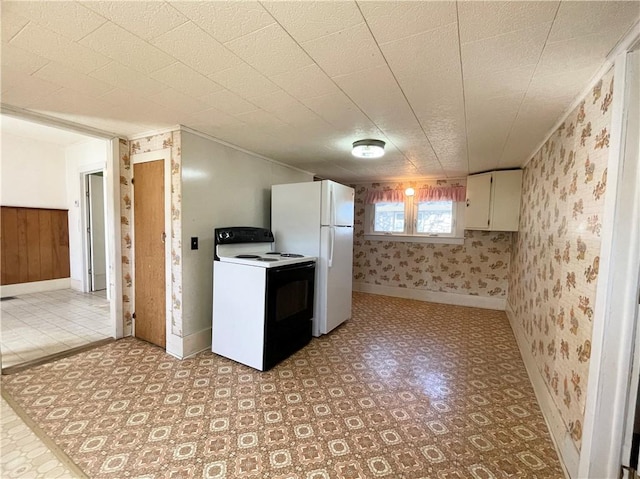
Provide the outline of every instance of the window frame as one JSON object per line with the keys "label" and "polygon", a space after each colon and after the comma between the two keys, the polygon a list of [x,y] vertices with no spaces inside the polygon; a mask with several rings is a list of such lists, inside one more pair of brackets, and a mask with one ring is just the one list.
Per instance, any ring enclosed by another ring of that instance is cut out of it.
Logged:
{"label": "window frame", "polygon": [[[371,221],[369,226],[371,234],[380,235],[406,235],[408,222],[407,209],[406,201],[400,202],[392,201],[387,202],[382,202],[371,204]],[[375,231],[375,220],[376,206],[383,203],[392,204],[399,203],[403,203],[404,221],[404,226],[402,231]]]}
{"label": "window frame", "polygon": [[[376,232],[374,228],[375,214],[375,208],[376,204],[365,204],[365,239],[376,241],[392,241],[415,242],[431,243],[464,244],[464,202],[460,202],[452,201],[452,233],[421,233],[417,232],[417,218],[419,202],[415,201],[415,196],[410,197],[405,197],[404,204],[405,223],[403,232]],[[395,201],[390,201],[387,203],[398,203]]]}

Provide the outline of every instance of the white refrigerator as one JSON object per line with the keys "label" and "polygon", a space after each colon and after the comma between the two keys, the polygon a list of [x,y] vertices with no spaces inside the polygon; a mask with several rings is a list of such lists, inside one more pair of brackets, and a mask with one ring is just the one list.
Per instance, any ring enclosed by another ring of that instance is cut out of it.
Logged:
{"label": "white refrigerator", "polygon": [[318,336],[328,333],[351,317],[352,295],[353,227],[354,215],[354,189],[329,180],[322,181],[277,185],[272,186],[271,228],[275,236],[275,246],[278,251],[303,254],[317,257],[313,335]]}

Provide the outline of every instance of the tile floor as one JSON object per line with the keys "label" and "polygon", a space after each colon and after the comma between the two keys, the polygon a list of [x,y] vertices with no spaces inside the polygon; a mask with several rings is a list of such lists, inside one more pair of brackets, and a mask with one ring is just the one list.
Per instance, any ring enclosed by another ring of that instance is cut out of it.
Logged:
{"label": "tile floor", "polygon": [[74,478],[74,474],[65,466],[57,458],[13,410],[4,399],[1,399],[1,415],[0,424],[1,434],[0,447],[1,451],[0,458],[0,477],[15,478],[39,478],[43,479],[66,478]]}
{"label": "tile floor", "polygon": [[51,363],[3,377],[3,387],[89,477],[199,477],[216,478],[265,477],[295,479],[416,478],[461,478],[495,479],[510,477],[561,479],[563,473],[504,313],[355,293],[353,318],[329,335],[318,339],[268,372],[261,373],[206,351],[181,362],[153,345],[129,338]]}
{"label": "tile floor", "polygon": [[106,290],[87,294],[70,289],[22,295],[0,301],[0,347],[2,354],[2,368],[26,362],[100,340],[112,337],[109,322],[109,303],[106,298]]}

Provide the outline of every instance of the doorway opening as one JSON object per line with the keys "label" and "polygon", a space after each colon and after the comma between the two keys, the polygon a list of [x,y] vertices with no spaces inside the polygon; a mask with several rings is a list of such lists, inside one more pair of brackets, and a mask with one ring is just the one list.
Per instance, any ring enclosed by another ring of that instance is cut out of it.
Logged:
{"label": "doorway opening", "polygon": [[85,240],[86,256],[85,266],[87,282],[86,292],[94,292],[105,291],[109,300],[108,283],[108,254],[106,230],[106,194],[103,171],[89,173],[84,176],[85,198],[85,210],[86,232]]}
{"label": "doorway opening", "polygon": [[[84,347],[112,339],[122,334],[122,325],[117,323],[116,284],[117,273],[110,279],[116,269],[116,237],[113,233],[117,200],[112,192],[117,156],[113,140],[45,122],[41,119],[33,121],[3,114],[0,118],[2,129],[3,202],[11,206],[18,221],[5,223],[10,226],[15,223],[14,234],[3,234],[3,280],[0,295],[3,299],[0,303],[0,341],[2,374],[68,354]],[[93,252],[89,262],[86,248],[87,222],[93,227]],[[86,277],[90,265],[93,275],[90,289]],[[60,274],[54,266],[63,263],[67,266]],[[93,200],[87,199],[86,192],[90,190]],[[8,213],[2,220],[14,218]]]}

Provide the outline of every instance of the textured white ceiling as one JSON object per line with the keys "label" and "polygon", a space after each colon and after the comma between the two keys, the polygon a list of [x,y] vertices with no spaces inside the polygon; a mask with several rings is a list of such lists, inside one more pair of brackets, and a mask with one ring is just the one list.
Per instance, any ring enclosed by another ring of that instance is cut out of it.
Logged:
{"label": "textured white ceiling", "polygon": [[[570,103],[586,87],[611,50],[640,17],[639,1],[572,2],[568,1],[512,2],[289,1],[109,2],[2,1],[2,103],[127,136],[181,124],[255,152],[327,177],[345,181],[415,177],[455,177],[484,170],[520,166]],[[387,141],[386,156],[377,160],[356,160],[349,154],[352,141],[370,137]]]}

